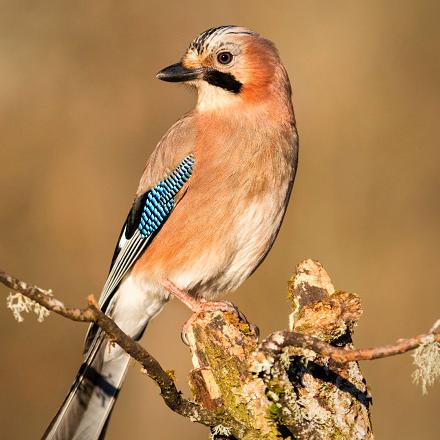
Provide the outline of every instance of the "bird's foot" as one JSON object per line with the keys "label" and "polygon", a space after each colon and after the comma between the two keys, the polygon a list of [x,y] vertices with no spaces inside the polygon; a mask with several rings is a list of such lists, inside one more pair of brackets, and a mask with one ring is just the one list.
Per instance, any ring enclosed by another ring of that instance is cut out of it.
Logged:
{"label": "bird's foot", "polygon": [[250,329],[258,336],[259,334],[259,330],[257,326],[249,322],[243,313],[232,303],[228,301],[209,301],[203,298],[197,299],[193,297],[186,292],[178,288],[175,284],[168,280],[163,283],[163,287],[170,293],[182,302],[193,312],[193,316],[185,323],[182,329],[182,339],[185,344],[189,346],[187,335],[189,329],[195,316],[200,313],[218,311],[231,313],[236,316],[241,321],[249,325]]}

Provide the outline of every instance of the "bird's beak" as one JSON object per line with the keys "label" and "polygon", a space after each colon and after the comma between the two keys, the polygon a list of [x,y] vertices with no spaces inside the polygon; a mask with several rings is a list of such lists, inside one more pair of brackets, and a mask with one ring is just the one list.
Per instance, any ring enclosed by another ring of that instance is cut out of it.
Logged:
{"label": "bird's beak", "polygon": [[161,80],[171,82],[182,82],[189,81],[201,78],[203,72],[203,68],[187,68],[180,62],[169,66],[161,70],[157,73],[156,77]]}

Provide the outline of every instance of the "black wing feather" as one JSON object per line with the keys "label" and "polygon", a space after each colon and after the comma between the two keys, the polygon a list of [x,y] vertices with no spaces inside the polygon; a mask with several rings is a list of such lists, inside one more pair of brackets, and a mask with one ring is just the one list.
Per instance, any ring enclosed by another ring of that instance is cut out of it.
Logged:
{"label": "black wing feather", "polygon": [[110,272],[114,264],[116,259],[120,252],[122,248],[121,244],[123,235],[128,241],[133,235],[139,226],[142,214],[146,201],[149,192],[148,191],[143,194],[137,197],[136,197],[120,232],[114,252],[112,258],[110,266],[109,271]]}

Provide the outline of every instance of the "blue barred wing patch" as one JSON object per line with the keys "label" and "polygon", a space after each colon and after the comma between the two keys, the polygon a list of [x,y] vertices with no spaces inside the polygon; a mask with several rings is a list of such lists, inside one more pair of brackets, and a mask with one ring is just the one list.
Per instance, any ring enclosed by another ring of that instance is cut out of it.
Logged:
{"label": "blue barred wing patch", "polygon": [[[195,160],[192,154],[183,159],[170,175],[153,188],[136,199],[121,232],[120,237],[112,262],[110,271],[100,297],[100,307],[106,313],[110,313],[114,305],[115,297],[114,293],[126,274],[148,245],[151,237],[165,222],[174,207],[176,194],[180,191],[191,176]],[[92,341],[98,336],[96,324],[89,328],[86,342],[85,353],[89,353],[93,345]]]}
{"label": "blue barred wing patch", "polygon": [[175,196],[191,176],[195,160],[193,155],[189,155],[181,162],[168,178],[165,179],[149,191],[143,210],[138,228],[143,239],[147,238],[160,228],[174,207],[174,198]]}

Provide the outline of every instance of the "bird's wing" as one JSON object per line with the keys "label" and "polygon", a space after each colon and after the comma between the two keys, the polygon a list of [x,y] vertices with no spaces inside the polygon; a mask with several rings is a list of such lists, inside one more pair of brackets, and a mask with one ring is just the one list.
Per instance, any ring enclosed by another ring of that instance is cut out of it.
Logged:
{"label": "bird's wing", "polygon": [[136,193],[136,197],[121,231],[112,260],[109,273],[100,297],[100,304],[105,312],[112,296],[124,276],[130,269],[167,218],[174,206],[183,194],[182,187],[191,174],[194,161],[193,155],[195,138],[194,119],[192,113],[188,113],[169,128],[152,153],[146,165]]}
{"label": "bird's wing", "polygon": [[[181,160],[177,167],[157,184],[141,195],[137,196],[130,211],[122,229],[114,254],[109,274],[103,288],[99,303],[102,311],[107,314],[111,314],[115,301],[115,293],[121,281],[154,237],[157,232],[168,218],[175,205],[182,196],[178,199],[178,195],[191,175],[195,160],[193,154],[189,154]],[[84,354],[87,359],[93,346],[95,338],[100,335],[96,324],[92,324],[89,328],[85,340]]]}
{"label": "bird's wing", "polygon": [[[127,274],[141,254],[152,240],[157,232],[167,219],[175,205],[185,192],[182,188],[191,175],[195,160],[193,155],[195,140],[195,127],[193,114],[189,113],[173,125],[163,137],[152,153],[143,172],[133,205],[122,228],[113,257],[109,273],[101,294],[99,302],[102,310],[107,314],[111,314],[117,289],[124,276]],[[87,356],[93,341],[97,334],[97,326],[92,324],[87,333],[85,342],[84,353]]]}
{"label": "bird's wing", "polygon": [[159,229],[164,224],[174,207],[177,195],[191,176],[195,160],[193,155],[189,154],[182,160],[173,171],[166,176],[156,185],[136,198],[121,231],[118,243],[115,250],[110,270],[100,298],[100,307],[106,311],[112,295],[125,275],[127,273]]}

